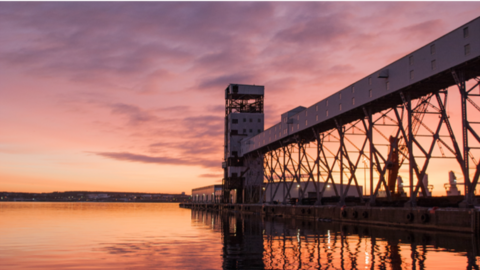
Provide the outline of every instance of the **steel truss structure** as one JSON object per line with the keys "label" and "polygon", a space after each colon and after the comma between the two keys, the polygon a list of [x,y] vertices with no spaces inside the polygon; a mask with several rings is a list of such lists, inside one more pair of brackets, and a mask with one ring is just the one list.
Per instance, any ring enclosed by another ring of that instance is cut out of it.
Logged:
{"label": "steel truss structure", "polygon": [[[416,206],[418,196],[430,196],[432,187],[427,184],[428,176],[441,177],[432,168],[451,167],[453,159],[458,164],[463,181],[457,185],[463,185],[464,200],[462,206],[476,205],[475,192],[480,174],[480,138],[478,130],[480,115],[479,89],[480,65],[480,16],[465,24],[357,81],[307,108],[300,106],[281,115],[281,122],[255,135],[250,135],[240,142],[240,157],[251,160],[242,171],[246,181],[258,188],[258,180],[249,178],[248,171],[258,167],[258,159],[263,160],[263,172],[267,195],[262,189],[251,188],[251,202],[264,197],[271,201],[282,197],[282,204],[291,199],[302,201],[307,195],[310,199],[316,195],[316,203],[320,205],[324,196],[338,195],[340,205],[344,205],[347,199],[355,191],[360,200],[368,199],[371,205],[380,197],[393,198],[408,197],[407,206]],[[453,102],[458,107],[450,116],[448,104]],[[450,194],[458,194],[457,186]],[[454,180],[454,173],[445,172]],[[402,185],[404,178],[407,184]]]}
{"label": "steel truss structure", "polygon": [[[403,196],[410,197],[406,206],[416,206],[418,196],[426,196],[429,191],[422,181],[427,173],[430,164],[435,160],[454,159],[459,166],[464,180],[464,206],[477,204],[474,193],[480,176],[480,137],[478,133],[480,109],[480,78],[471,74],[476,73],[462,69],[450,70],[449,78],[444,76],[433,84],[425,84],[393,93],[376,104],[368,104],[346,116],[337,117],[328,122],[290,136],[279,142],[245,155],[247,170],[249,166],[258,166],[259,160],[263,160],[264,182],[273,187],[269,191],[270,198],[274,198],[277,193],[284,194],[282,203],[287,203],[292,197],[292,190],[299,187],[302,182],[307,184],[298,191],[299,203],[307,196],[306,191],[309,185],[313,185],[316,195],[316,204],[321,204],[326,188],[332,188],[339,199],[339,204],[344,205],[349,189],[354,189],[361,200],[368,198],[370,205],[374,204],[380,193],[388,198]],[[462,112],[460,118],[462,128],[455,128],[447,110],[449,96],[457,94],[460,98]],[[262,189],[251,190],[251,202],[260,201],[264,194]],[[395,181],[398,175],[406,176],[408,185],[395,188]],[[363,195],[361,179],[368,188],[368,196]],[[259,179],[255,179],[255,186],[260,187]],[[409,191],[403,194],[403,188]]]}
{"label": "steel truss structure", "polygon": [[264,186],[263,161],[264,159],[262,153],[257,153],[257,155],[253,155],[245,156],[244,161],[245,165],[247,169],[242,175],[245,179],[243,192],[244,192],[244,201],[247,203],[262,203],[264,199],[263,194]]}

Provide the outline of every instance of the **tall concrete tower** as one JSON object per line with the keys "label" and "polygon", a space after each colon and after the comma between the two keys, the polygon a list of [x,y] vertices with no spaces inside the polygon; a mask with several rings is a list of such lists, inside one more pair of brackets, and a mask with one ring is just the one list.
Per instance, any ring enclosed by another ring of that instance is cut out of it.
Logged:
{"label": "tall concrete tower", "polygon": [[222,166],[224,170],[223,187],[223,203],[244,203],[245,175],[248,171],[245,165],[245,161],[241,151],[241,140],[248,138],[263,132],[264,128],[264,86],[234,84],[230,84],[225,90],[225,99],[226,103],[225,112],[224,160]]}

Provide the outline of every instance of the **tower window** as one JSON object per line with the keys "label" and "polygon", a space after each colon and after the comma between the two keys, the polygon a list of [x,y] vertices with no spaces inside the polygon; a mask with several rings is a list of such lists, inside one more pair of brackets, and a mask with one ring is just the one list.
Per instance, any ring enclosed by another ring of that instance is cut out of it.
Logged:
{"label": "tower window", "polygon": [[414,63],[414,59],[413,55],[411,56],[409,56],[409,64],[411,67]]}
{"label": "tower window", "polygon": [[238,119],[232,119],[232,123],[235,124],[237,124],[238,123]]}
{"label": "tower window", "polygon": [[261,121],[261,119],[258,119],[258,123],[262,122]]}
{"label": "tower window", "polygon": [[353,84],[351,88],[352,93],[355,93],[355,87]]}
{"label": "tower window", "polygon": [[246,118],[243,118],[243,122],[246,122]]}
{"label": "tower window", "polygon": [[463,34],[464,38],[470,37],[469,36],[469,28],[467,27],[466,26],[463,30]]}
{"label": "tower window", "polygon": [[389,90],[389,81],[386,81],[386,90]]}
{"label": "tower window", "polygon": [[249,133],[252,133],[254,131],[251,129],[249,129]]}
{"label": "tower window", "polygon": [[306,127],[308,124],[308,120],[306,120],[305,123]]}
{"label": "tower window", "polygon": [[339,107],[340,112],[342,109],[342,104],[340,102]]}
{"label": "tower window", "polygon": [[316,121],[318,121],[318,115],[316,115]]}
{"label": "tower window", "polygon": [[328,118],[329,114],[328,110],[326,110],[326,111],[326,115]]}
{"label": "tower window", "polygon": [[470,44],[468,44],[464,46],[464,49],[465,55],[469,55],[470,53]]}
{"label": "tower window", "polygon": [[246,129],[243,129],[243,134],[246,134]]}
{"label": "tower window", "polygon": [[342,93],[340,91],[339,96],[340,101],[342,98]]}
{"label": "tower window", "polygon": [[435,44],[432,44],[430,47],[430,51],[433,56],[436,52]]}
{"label": "tower window", "polygon": [[369,92],[369,97],[371,98],[373,96],[372,89],[370,89]]}
{"label": "tower window", "polygon": [[251,118],[250,117],[249,122],[253,122],[253,119]]}
{"label": "tower window", "polygon": [[316,105],[316,111],[318,111],[318,105]]}
{"label": "tower window", "polygon": [[353,96],[352,101],[352,105],[355,105],[355,98]]}
{"label": "tower window", "polygon": [[410,73],[410,80],[414,79],[414,70],[411,70]]}
{"label": "tower window", "polygon": [[326,102],[326,106],[328,106],[329,102],[327,98]]}
{"label": "tower window", "polygon": [[370,77],[369,76],[368,81],[369,85],[373,84],[372,83],[372,78]]}
{"label": "tower window", "polygon": [[434,70],[436,69],[436,60],[432,60],[431,63],[431,69]]}

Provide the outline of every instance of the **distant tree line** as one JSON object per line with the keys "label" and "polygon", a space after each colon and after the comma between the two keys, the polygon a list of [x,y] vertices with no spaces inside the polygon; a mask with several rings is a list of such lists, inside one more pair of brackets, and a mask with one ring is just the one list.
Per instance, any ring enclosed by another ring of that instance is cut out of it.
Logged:
{"label": "distant tree line", "polygon": [[91,191],[69,191],[67,192],[35,193],[9,192],[0,192],[0,201],[49,201],[74,202],[78,201],[107,202],[191,202],[191,195],[179,194],[150,193],[130,192],[111,192],[97,191],[99,192]]}

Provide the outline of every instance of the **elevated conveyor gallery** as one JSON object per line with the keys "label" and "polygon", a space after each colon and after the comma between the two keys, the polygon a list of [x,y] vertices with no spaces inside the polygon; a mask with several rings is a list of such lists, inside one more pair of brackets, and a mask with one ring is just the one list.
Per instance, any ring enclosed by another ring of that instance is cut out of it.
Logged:
{"label": "elevated conveyor gallery", "polygon": [[456,84],[451,71],[462,72],[465,81],[480,75],[480,17],[452,31],[358,81],[355,82],[325,99],[318,102],[307,108],[300,107],[281,115],[281,122],[274,125],[261,133],[243,141],[241,155],[244,155],[259,150],[263,152],[280,147],[280,142],[297,135],[314,140],[311,128],[315,127],[320,132],[335,128],[335,119],[340,119],[344,124],[366,117],[362,108],[369,107],[375,113],[404,103],[400,94],[410,95],[411,99],[415,99]]}

